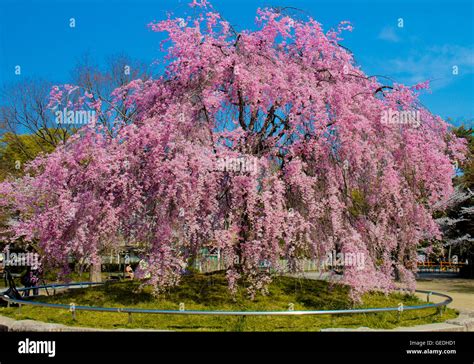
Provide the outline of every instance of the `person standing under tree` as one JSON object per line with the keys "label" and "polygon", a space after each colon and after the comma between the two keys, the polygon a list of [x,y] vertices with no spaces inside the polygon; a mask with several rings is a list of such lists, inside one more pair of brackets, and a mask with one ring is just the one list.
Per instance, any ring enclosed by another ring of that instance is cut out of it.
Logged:
{"label": "person standing under tree", "polygon": [[[39,280],[38,273],[37,269],[33,270],[32,271],[31,266],[27,266],[26,271],[23,272],[20,279],[21,283],[27,288],[33,288],[33,295],[37,295],[39,292],[38,288],[34,288],[37,284]],[[30,289],[26,289],[25,291],[24,289],[24,297],[28,297],[30,293]]]}

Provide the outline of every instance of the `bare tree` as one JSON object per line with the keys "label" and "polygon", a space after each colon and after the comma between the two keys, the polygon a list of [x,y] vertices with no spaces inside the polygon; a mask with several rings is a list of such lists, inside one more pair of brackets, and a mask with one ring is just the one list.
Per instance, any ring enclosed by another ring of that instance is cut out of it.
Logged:
{"label": "bare tree", "polygon": [[[64,124],[56,124],[54,118],[54,114],[48,108],[48,96],[52,86],[51,82],[43,80],[26,79],[20,82],[7,85],[0,90],[1,101],[0,110],[0,121],[3,133],[11,133],[14,137],[17,144],[20,148],[22,147],[22,141],[19,135],[28,134],[36,136],[37,146],[40,151],[45,152],[65,141],[70,133],[71,126]],[[21,149],[25,154],[26,159],[32,159],[37,156],[30,155],[27,147]]]}
{"label": "bare tree", "polygon": [[[19,82],[5,85],[0,91],[0,138],[7,133],[11,133],[14,137],[15,141],[22,150],[27,161],[36,158],[26,147],[22,148],[22,141],[19,135],[25,134],[36,135],[39,150],[46,153],[57,147],[61,143],[65,142],[69,136],[77,132],[77,125],[64,123],[57,123],[54,111],[49,108],[49,95],[54,83],[50,81],[39,79],[26,79]],[[140,78],[146,81],[150,76],[148,68],[144,63],[133,60],[125,54],[119,54],[107,58],[103,69],[92,62],[91,58],[87,55],[83,56],[72,71],[70,83],[77,85],[82,92],[86,91],[94,95],[93,102],[99,98],[106,106],[111,104],[111,92],[118,87],[125,86],[132,80]],[[98,121],[106,125],[110,131],[115,124],[114,119],[118,114],[123,119],[131,121],[134,111],[122,103],[115,107],[115,113],[98,115]],[[71,98],[81,96],[79,92]]]}
{"label": "bare tree", "polygon": [[[123,102],[112,105],[111,94],[116,88],[125,86],[133,80],[140,79],[144,81],[150,78],[151,74],[147,66],[142,62],[131,59],[129,56],[122,53],[108,57],[105,64],[105,67],[101,68],[95,64],[89,55],[84,55],[73,70],[71,76],[72,76],[73,84],[78,86],[83,90],[93,95],[92,101],[100,100],[108,107],[113,108],[111,115],[103,114],[99,115],[98,121],[109,128],[109,132],[116,124],[116,118],[121,120],[132,121],[136,110],[128,106]],[[129,97],[126,91],[122,98],[122,102]]]}

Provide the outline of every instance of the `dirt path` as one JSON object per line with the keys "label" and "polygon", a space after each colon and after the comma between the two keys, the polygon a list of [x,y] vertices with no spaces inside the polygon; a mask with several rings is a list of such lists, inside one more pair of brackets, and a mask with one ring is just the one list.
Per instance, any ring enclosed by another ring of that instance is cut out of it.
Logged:
{"label": "dirt path", "polygon": [[[438,278],[424,277],[418,279],[417,282],[416,289],[421,290],[434,291],[447,294],[453,298],[453,302],[448,307],[453,308],[460,310],[465,310],[474,312],[474,279],[450,278]],[[327,274],[321,274],[317,272],[305,272],[304,277],[311,279],[328,279]],[[444,300],[442,297],[432,296],[431,302],[440,302]],[[417,294],[421,299],[426,300],[426,294]]]}
{"label": "dirt path", "polygon": [[[474,311],[474,279],[448,278],[422,278],[417,280],[416,289],[423,290],[430,290],[446,294],[452,297],[453,301],[449,306],[449,307],[461,310],[465,310]],[[436,297],[433,297],[433,301],[437,302],[444,299]],[[426,295],[419,295],[424,299],[426,299]]]}

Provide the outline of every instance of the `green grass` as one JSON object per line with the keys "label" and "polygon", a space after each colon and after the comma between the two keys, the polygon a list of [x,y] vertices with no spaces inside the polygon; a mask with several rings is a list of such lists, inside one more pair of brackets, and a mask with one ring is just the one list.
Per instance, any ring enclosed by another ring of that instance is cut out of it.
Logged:
{"label": "green grass", "polygon": [[[186,310],[200,310],[259,311],[288,310],[290,302],[294,304],[294,310],[316,310],[345,309],[353,307],[348,296],[348,288],[340,285],[332,285],[323,281],[285,277],[277,277],[270,286],[269,294],[265,296],[259,295],[252,301],[248,299],[244,288],[239,290],[234,300],[229,293],[224,273],[217,272],[210,274],[196,274],[184,277],[180,286],[172,289],[158,298],[154,297],[149,289],[136,293],[139,282],[122,281],[97,287],[71,290],[48,297],[41,297],[42,301],[56,303],[110,307],[130,307],[152,309],[177,310],[182,301],[185,305]],[[32,319],[47,322],[78,326],[101,328],[131,328],[173,330],[222,331],[317,331],[323,328],[335,327],[356,328],[362,326],[374,328],[390,328],[440,322],[458,316],[454,310],[448,309],[441,317],[437,312],[436,308],[403,312],[399,320],[396,313],[384,313],[330,316],[330,315],[313,316],[255,317],[195,316],[185,315],[133,314],[133,322],[128,324],[128,315],[123,313],[104,313],[81,311],[76,311],[76,321],[72,321],[72,314],[67,310],[36,307],[25,305],[19,313],[18,307],[0,308],[0,315],[8,316],[16,319]],[[381,293],[364,294],[361,304],[355,307],[397,307],[401,301],[405,306],[421,304],[420,300],[413,295],[394,293],[387,296]]]}

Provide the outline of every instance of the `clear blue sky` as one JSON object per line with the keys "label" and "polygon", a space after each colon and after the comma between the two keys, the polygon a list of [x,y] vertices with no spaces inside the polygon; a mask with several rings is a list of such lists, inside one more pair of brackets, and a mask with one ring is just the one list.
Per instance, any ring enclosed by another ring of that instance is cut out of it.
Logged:
{"label": "clear blue sky", "polygon": [[[345,33],[343,44],[353,51],[358,62],[366,73],[389,76],[399,82],[411,84],[428,79],[432,80],[433,93],[422,96],[422,100],[434,113],[460,121],[474,119],[474,0],[403,0],[399,1],[339,0],[213,0],[214,7],[238,29],[254,27],[255,12],[258,7],[271,6],[291,6],[303,10],[323,24],[325,30],[333,27],[343,20],[350,20],[356,29],[351,33]],[[194,11],[187,6],[188,0],[96,0],[0,0],[0,84],[13,82],[20,77],[40,77],[60,83],[69,80],[71,70],[81,56],[87,52],[99,63],[111,54],[124,53],[148,63],[163,56],[159,51],[159,43],[163,36],[152,32],[146,26],[150,21],[164,19],[168,10],[178,14]],[[21,65],[22,75],[16,76],[13,69],[17,65]],[[76,21],[76,28],[70,28],[68,20],[73,17]],[[458,66],[459,75],[452,75],[453,66]],[[398,18],[403,18],[403,28],[398,27]]]}

